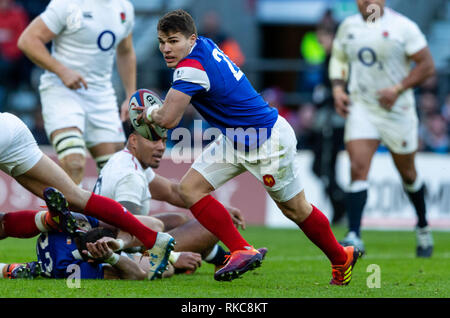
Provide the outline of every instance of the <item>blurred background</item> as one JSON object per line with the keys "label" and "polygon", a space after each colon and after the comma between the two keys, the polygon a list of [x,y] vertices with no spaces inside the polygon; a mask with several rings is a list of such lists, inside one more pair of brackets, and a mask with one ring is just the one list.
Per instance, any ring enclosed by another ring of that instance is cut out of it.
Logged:
{"label": "blurred background", "polygon": [[[169,10],[182,8],[190,12],[196,21],[199,34],[212,38],[221,48],[245,73],[254,86],[279,113],[291,123],[297,134],[302,178],[310,199],[336,223],[341,221],[344,213],[342,190],[349,181],[349,163],[344,151],[343,138],[344,120],[335,113],[327,73],[330,51],[337,26],[347,16],[358,13],[356,0],[229,0],[225,1],[195,0],[131,0],[135,8],[136,19],[133,34],[138,63],[138,88],[150,88],[164,97],[171,83],[172,71],[167,69],[158,48],[156,27],[158,19]],[[437,74],[415,90],[418,114],[420,119],[420,153],[417,158],[418,169],[424,175],[427,186],[427,201],[430,207],[431,224],[436,228],[450,228],[450,0],[386,0],[387,6],[405,15],[417,23],[427,38],[437,69]],[[18,49],[16,43],[20,34],[27,24],[45,9],[50,0],[0,0],[0,111],[15,113],[27,124],[38,142],[49,155],[53,153],[44,131],[39,97],[37,88],[42,70],[34,66]],[[371,167],[369,200],[362,225],[386,227],[387,219],[393,227],[413,227],[414,215],[386,149],[381,145]],[[216,194],[226,204],[234,203],[245,212],[250,224],[267,224],[275,226],[287,226],[276,207],[255,180],[241,176],[225,185]],[[0,207],[6,211],[36,205],[33,197],[12,180],[2,176],[0,180]],[[158,172],[165,176],[178,180],[190,165],[174,165],[168,158]],[[191,106],[179,124],[192,130],[200,116]],[[97,178],[94,162],[89,162],[85,185],[89,190]],[[125,98],[116,69],[113,77],[119,103]],[[253,200],[241,195],[241,188],[252,189]],[[154,204],[155,211],[171,211],[171,206]],[[195,145],[202,145],[201,134],[191,134]],[[174,146],[169,137],[168,147]]]}

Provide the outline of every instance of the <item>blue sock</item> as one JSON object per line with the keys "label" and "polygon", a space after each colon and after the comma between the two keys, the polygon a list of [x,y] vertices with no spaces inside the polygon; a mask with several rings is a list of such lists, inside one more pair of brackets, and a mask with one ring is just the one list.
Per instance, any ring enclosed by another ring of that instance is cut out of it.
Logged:
{"label": "blue sock", "polygon": [[409,191],[405,189],[408,196],[415,209],[418,219],[417,226],[420,228],[426,227],[428,224],[426,218],[425,194],[425,187],[423,184],[422,186],[418,191],[412,192]]}
{"label": "blue sock", "polygon": [[348,217],[349,225],[349,232],[352,231],[356,233],[360,238],[360,232],[361,222],[363,210],[367,200],[367,189],[357,192],[348,192],[346,196],[346,208]]}

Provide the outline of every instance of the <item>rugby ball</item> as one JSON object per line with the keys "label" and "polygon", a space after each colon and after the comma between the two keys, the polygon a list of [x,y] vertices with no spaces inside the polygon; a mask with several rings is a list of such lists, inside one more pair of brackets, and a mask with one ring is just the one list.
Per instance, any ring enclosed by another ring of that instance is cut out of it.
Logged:
{"label": "rugby ball", "polygon": [[152,141],[156,141],[162,138],[167,136],[167,129],[159,126],[155,124],[148,125],[142,122],[140,124],[137,120],[137,117],[143,112],[140,110],[134,110],[133,108],[137,106],[146,107],[155,106],[162,107],[163,102],[157,94],[150,90],[146,89],[139,89],[132,95],[129,101],[129,115],[131,123],[134,129],[143,137]]}

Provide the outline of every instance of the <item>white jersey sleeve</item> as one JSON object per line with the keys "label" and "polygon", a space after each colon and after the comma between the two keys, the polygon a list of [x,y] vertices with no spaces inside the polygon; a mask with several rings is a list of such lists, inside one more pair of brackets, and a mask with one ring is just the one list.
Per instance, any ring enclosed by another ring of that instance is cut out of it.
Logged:
{"label": "white jersey sleeve", "polygon": [[46,9],[40,16],[43,21],[46,25],[53,33],[58,34],[63,30],[66,24],[70,17],[72,21],[76,21],[76,15],[79,15],[78,19],[81,19],[81,10],[76,10],[76,6],[70,5],[70,2],[65,0],[51,0]]}
{"label": "white jersey sleeve", "polygon": [[416,23],[408,19],[405,19],[404,29],[405,47],[405,51],[408,56],[413,55],[421,50],[427,46],[427,42],[425,36],[420,29]]}
{"label": "white jersey sleeve", "polygon": [[154,179],[156,175],[154,171],[152,170],[154,169],[149,168],[145,170],[145,174],[148,184],[150,184]]}
{"label": "white jersey sleeve", "polygon": [[333,56],[342,62],[347,61],[347,56],[345,52],[344,39],[346,32],[347,24],[345,19],[338,28],[336,35],[333,41],[332,54]]}
{"label": "white jersey sleeve", "polygon": [[131,2],[127,1],[124,3],[126,15],[127,16],[126,23],[126,33],[125,31],[126,36],[130,35],[132,33],[135,23],[135,15],[134,8]]}
{"label": "white jersey sleeve", "polygon": [[332,80],[336,79],[347,80],[348,76],[348,58],[346,54],[343,41],[344,35],[344,30],[346,27],[344,21],[339,27],[333,42],[332,52],[329,64],[329,78]]}
{"label": "white jersey sleeve", "polygon": [[148,185],[137,173],[131,173],[121,178],[115,186],[115,194],[113,199],[118,202],[130,202],[139,206],[142,206],[142,201],[146,194],[146,190]]}

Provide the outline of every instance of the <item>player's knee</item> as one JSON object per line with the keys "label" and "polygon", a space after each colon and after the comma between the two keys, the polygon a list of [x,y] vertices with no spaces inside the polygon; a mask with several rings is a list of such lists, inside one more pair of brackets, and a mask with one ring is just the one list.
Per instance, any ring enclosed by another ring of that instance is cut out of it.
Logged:
{"label": "player's knee", "polygon": [[81,132],[74,130],[70,130],[58,134],[53,138],[52,143],[57,154],[60,162],[65,171],[69,173],[69,175],[78,183],[82,181],[74,179],[81,179],[84,172],[84,168],[86,160],[86,147]]}
{"label": "player's knee", "polygon": [[351,163],[351,174],[354,179],[365,179],[369,169],[367,164],[361,161],[355,160],[354,159]]}
{"label": "player's knee", "polygon": [[179,186],[179,192],[180,196],[186,205],[189,206],[193,205],[199,199],[196,199],[197,195],[196,191],[195,190],[191,185],[187,183],[181,182]]}
{"label": "player's knee", "polygon": [[155,231],[158,232],[163,232],[165,227],[164,228],[164,224],[161,220],[154,218],[152,219],[152,223],[150,227]]}

